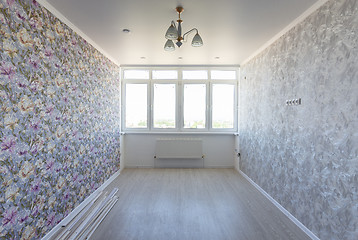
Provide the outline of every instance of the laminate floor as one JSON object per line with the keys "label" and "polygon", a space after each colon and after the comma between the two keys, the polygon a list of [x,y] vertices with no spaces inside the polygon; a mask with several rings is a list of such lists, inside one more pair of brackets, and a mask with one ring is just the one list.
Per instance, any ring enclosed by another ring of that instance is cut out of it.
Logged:
{"label": "laminate floor", "polygon": [[233,169],[124,169],[119,176],[107,188],[109,192],[115,187],[119,188],[118,194],[119,200],[90,239],[149,240],[259,240],[298,240],[311,239],[293,223],[243,177]]}

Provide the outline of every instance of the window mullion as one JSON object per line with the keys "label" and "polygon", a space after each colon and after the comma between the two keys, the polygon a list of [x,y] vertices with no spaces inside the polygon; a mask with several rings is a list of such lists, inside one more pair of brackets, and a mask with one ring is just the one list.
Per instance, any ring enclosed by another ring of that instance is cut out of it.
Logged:
{"label": "window mullion", "polygon": [[147,88],[148,94],[148,114],[148,127],[150,131],[153,129],[153,102],[154,98],[153,93],[153,80],[152,82],[151,79],[148,82]]}
{"label": "window mullion", "polygon": [[211,81],[208,81],[207,84],[207,126],[206,126],[209,132],[212,128],[212,89],[212,85]]}
{"label": "window mullion", "polygon": [[178,86],[178,96],[177,101],[178,99],[177,106],[177,111],[178,115],[176,119],[177,121],[177,126],[179,131],[182,131],[184,127],[183,108],[184,103],[183,105],[184,98],[183,94],[184,94],[183,88],[184,86],[183,81],[182,77],[183,79],[182,69],[179,68],[178,71],[178,82],[177,80]]}
{"label": "window mullion", "polygon": [[177,102],[176,106],[177,110],[176,122],[178,130],[181,131],[183,130],[183,120],[184,122],[183,115],[183,99],[184,101],[183,92],[183,86],[184,86],[180,78],[177,83]]}

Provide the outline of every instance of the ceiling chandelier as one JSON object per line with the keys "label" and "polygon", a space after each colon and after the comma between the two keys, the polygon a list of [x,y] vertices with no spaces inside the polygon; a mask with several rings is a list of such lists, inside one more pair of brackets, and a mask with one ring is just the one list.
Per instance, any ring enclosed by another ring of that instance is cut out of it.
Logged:
{"label": "ceiling chandelier", "polygon": [[180,17],[180,16],[184,9],[180,6],[176,7],[179,17],[177,21],[178,25],[177,28],[174,21],[172,21],[170,26],[167,31],[164,38],[168,39],[166,43],[165,42],[164,50],[169,51],[174,51],[175,47],[173,40],[174,40],[178,41],[175,43],[180,48],[184,41],[185,43],[187,39],[186,40],[187,35],[195,31],[196,31],[196,33],[192,41],[191,45],[194,47],[199,47],[203,45],[203,43],[202,39],[198,33],[198,31],[195,27],[182,35],[182,30],[181,23],[183,22]]}

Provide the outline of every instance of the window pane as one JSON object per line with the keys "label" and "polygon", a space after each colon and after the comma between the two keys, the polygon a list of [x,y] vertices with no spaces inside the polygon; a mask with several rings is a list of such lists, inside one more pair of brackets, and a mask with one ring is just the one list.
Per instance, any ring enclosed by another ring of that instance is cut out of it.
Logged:
{"label": "window pane", "polygon": [[233,84],[213,84],[212,91],[213,91],[212,96],[212,128],[234,128],[234,100],[235,88]]}
{"label": "window pane", "polygon": [[183,76],[183,79],[189,79],[193,80],[202,79],[208,79],[208,72],[205,70],[191,70],[189,71],[184,71],[182,72]]}
{"label": "window pane", "polygon": [[175,70],[153,70],[152,73],[152,78],[155,79],[177,79],[178,77],[178,72]]}
{"label": "window pane", "polygon": [[236,80],[236,71],[232,70],[212,70],[211,73],[211,79],[215,79],[228,80]]}
{"label": "window pane", "polygon": [[153,115],[153,124],[154,128],[175,128],[175,121],[176,99],[176,95],[175,84],[154,84],[154,92]]}
{"label": "window pane", "polygon": [[206,110],[206,84],[184,84],[184,128],[205,128]]}
{"label": "window pane", "polygon": [[147,128],[147,84],[126,84],[125,95],[126,99],[125,104],[126,102],[125,111],[126,111],[125,118],[125,124],[126,128]]}
{"label": "window pane", "polygon": [[124,70],[124,79],[149,79],[149,70]]}

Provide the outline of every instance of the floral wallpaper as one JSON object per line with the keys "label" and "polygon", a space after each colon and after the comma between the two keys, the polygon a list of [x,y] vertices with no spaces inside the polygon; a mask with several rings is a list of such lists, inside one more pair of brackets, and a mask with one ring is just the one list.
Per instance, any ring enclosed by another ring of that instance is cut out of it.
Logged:
{"label": "floral wallpaper", "polygon": [[[240,169],[268,193],[317,236],[323,240],[358,240],[358,61],[358,0],[330,0],[301,23],[297,25],[265,50],[241,67],[240,100],[240,148],[241,154]],[[286,105],[286,100],[302,98],[302,105]]]}
{"label": "floral wallpaper", "polygon": [[0,181],[0,239],[39,239],[47,233],[87,197],[119,169],[119,116],[119,68],[90,45],[34,0],[0,0],[0,48]]}

